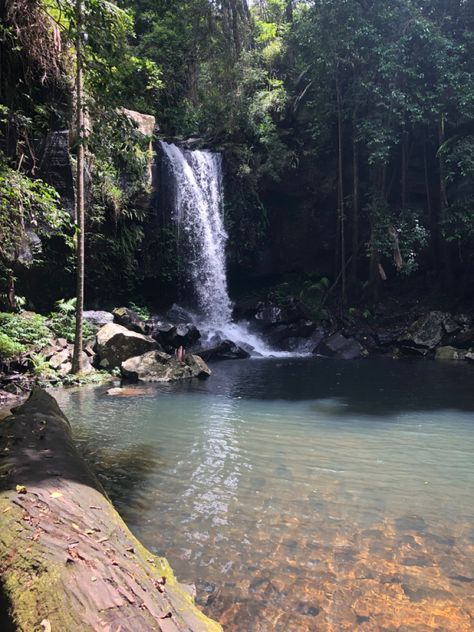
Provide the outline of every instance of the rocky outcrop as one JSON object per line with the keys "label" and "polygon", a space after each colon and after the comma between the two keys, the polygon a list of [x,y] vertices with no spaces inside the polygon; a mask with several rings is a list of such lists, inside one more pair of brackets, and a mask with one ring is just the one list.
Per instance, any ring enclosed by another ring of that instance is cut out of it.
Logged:
{"label": "rocky outcrop", "polygon": [[186,349],[192,347],[200,339],[201,335],[198,329],[192,323],[183,324],[179,323],[175,324],[165,321],[153,319],[147,322],[147,331],[163,348],[171,353],[182,345]]}
{"label": "rocky outcrop", "polygon": [[215,345],[210,347],[199,349],[199,355],[206,361],[224,360],[233,359],[245,359],[250,357],[250,353],[239,345],[230,340],[222,340]]}
{"label": "rocky outcrop", "polygon": [[75,204],[74,181],[72,166],[69,151],[69,130],[63,130],[48,132],[40,150],[41,157],[39,168],[39,174],[41,178],[54,187],[60,196],[62,204],[73,219],[75,216]]}
{"label": "rocky outcrop", "polygon": [[359,358],[364,356],[364,350],[361,344],[354,338],[347,338],[340,333],[336,333],[323,341],[318,345],[317,350],[318,355],[338,358],[346,360]]}
{"label": "rocky outcrop", "polygon": [[[72,440],[70,424],[52,397],[40,389],[35,389],[27,402],[2,422],[0,441],[0,574],[2,601],[2,629],[23,631],[44,630],[67,632],[93,632],[110,630],[126,632],[222,632],[221,626],[204,616],[196,607],[190,594],[176,579],[166,559],[152,555],[131,533],[106,496],[99,482],[80,457]],[[5,609],[9,614],[10,621],[4,621]]]}
{"label": "rocky outcrop", "polygon": [[434,356],[436,360],[453,361],[465,360],[468,351],[458,349],[454,347],[450,346],[443,346],[437,348]]}
{"label": "rocky outcrop", "polygon": [[122,362],[132,357],[141,355],[150,351],[158,349],[158,344],[152,338],[130,330],[116,323],[108,323],[97,332],[95,349],[98,357],[98,364],[101,368],[110,369],[120,366]]}
{"label": "rocky outcrop", "polygon": [[138,314],[131,309],[126,307],[121,307],[113,309],[113,318],[114,322],[132,331],[143,334],[147,334],[147,329],[145,323],[141,319]]}
{"label": "rocky outcrop", "polygon": [[184,362],[179,361],[173,356],[160,351],[150,351],[150,352],[125,360],[121,365],[122,373],[124,377],[134,381],[153,382],[167,382],[192,378],[192,377],[205,378],[212,374],[202,358],[196,355],[190,354],[186,356]]}
{"label": "rocky outcrop", "polygon": [[83,312],[83,318],[88,322],[94,327],[99,328],[103,326],[108,323],[113,322],[114,316],[111,312],[99,310],[88,310]]}

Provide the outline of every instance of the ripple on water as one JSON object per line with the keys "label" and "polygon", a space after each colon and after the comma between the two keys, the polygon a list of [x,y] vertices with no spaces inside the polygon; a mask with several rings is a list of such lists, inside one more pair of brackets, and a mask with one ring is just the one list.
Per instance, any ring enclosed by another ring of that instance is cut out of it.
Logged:
{"label": "ripple on water", "polygon": [[474,404],[471,386],[474,372],[426,363],[347,363],[283,360],[217,364],[212,378],[205,383],[157,387],[142,397],[110,399],[99,389],[57,395],[72,421],[81,447],[132,529],[152,551],[166,554],[181,580],[197,584],[199,604],[231,632],[429,630],[461,632],[473,630],[474,604]]}

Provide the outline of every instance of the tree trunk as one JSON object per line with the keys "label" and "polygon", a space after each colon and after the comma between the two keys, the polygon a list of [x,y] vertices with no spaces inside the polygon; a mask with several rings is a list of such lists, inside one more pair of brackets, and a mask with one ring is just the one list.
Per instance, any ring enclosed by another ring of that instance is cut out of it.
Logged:
{"label": "tree trunk", "polygon": [[358,265],[359,239],[359,158],[358,143],[356,137],[356,111],[354,108],[353,117],[353,133],[352,152],[353,174],[353,193],[352,198],[353,210],[352,233],[352,252],[351,275],[352,282],[357,281]]}
{"label": "tree trunk", "polygon": [[76,302],[76,321],[72,373],[78,373],[82,371],[83,322],[84,296],[84,266],[85,232],[84,168],[85,154],[84,96],[83,89],[82,29],[82,0],[76,0],[76,25],[77,31],[76,44],[77,64],[76,87],[76,117],[78,150],[77,151],[77,173],[76,196],[76,220],[78,228],[77,243],[77,279]]}
{"label": "tree trunk", "polygon": [[2,422],[2,434],[0,438],[0,573],[3,596],[10,614],[10,622],[0,621],[2,628],[25,632],[41,629],[64,632],[149,632],[153,630],[165,632],[222,632],[221,626],[207,618],[196,608],[189,592],[177,582],[166,559],[156,557],[144,548],[131,533],[104,494],[100,484],[81,459],[72,441],[69,423],[53,398],[41,389],[35,389],[27,402]]}
{"label": "tree trunk", "polygon": [[[452,273],[448,247],[445,237],[445,226],[448,203],[446,180],[446,169],[442,153],[439,149],[439,204],[438,227],[438,247],[442,264],[442,276],[445,286],[449,286],[452,281]],[[439,148],[441,149],[446,140],[445,129],[445,117],[442,113],[439,123]]]}
{"label": "tree trunk", "polygon": [[336,72],[337,115],[338,139],[338,222],[340,234],[340,260],[341,282],[341,301],[344,306],[346,302],[346,275],[345,252],[345,226],[344,203],[343,172],[342,139],[342,98],[339,79],[337,69]]}

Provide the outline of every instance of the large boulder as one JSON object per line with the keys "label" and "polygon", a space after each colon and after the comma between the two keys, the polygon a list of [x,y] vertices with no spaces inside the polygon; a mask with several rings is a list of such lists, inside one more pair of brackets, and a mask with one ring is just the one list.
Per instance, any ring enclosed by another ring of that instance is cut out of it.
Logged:
{"label": "large boulder", "polygon": [[147,322],[147,331],[161,346],[170,351],[182,346],[187,350],[194,345],[201,336],[199,330],[191,323],[175,325],[166,321],[156,320],[151,320]]}
{"label": "large boulder", "polygon": [[250,357],[250,353],[237,344],[230,340],[222,340],[213,346],[199,350],[199,354],[205,361],[235,359],[245,359]]}
{"label": "large boulder", "polygon": [[167,319],[172,323],[181,324],[185,324],[192,323],[194,319],[192,314],[183,308],[176,304],[173,304],[166,314]]}
{"label": "large boulder", "polygon": [[98,363],[100,367],[109,369],[120,366],[122,362],[132,357],[141,355],[150,351],[158,349],[158,344],[152,338],[130,330],[116,323],[108,323],[97,332],[96,343],[96,350],[98,358]]}
{"label": "large boulder", "polygon": [[444,346],[436,348],[435,358],[436,360],[449,361],[464,360],[466,357],[467,351],[450,346]]}
{"label": "large boulder", "polygon": [[364,353],[364,350],[361,344],[353,338],[348,338],[337,332],[322,342],[317,347],[317,353],[322,356],[339,358],[342,359],[354,359],[363,357]]}
{"label": "large boulder", "polygon": [[419,348],[433,351],[442,341],[446,334],[453,334],[460,330],[462,326],[462,321],[448,313],[439,311],[431,311],[417,319],[399,338],[401,345],[410,349]]}
{"label": "large boulder", "polygon": [[179,361],[173,356],[160,351],[151,351],[144,354],[127,359],[121,363],[121,368],[123,376],[134,381],[155,382],[168,382],[195,377],[202,378],[208,377],[211,373],[203,359],[198,356],[190,354],[185,358],[184,362]]}
{"label": "large boulder", "polygon": [[136,312],[126,307],[121,307],[113,309],[113,316],[114,322],[132,331],[143,334],[147,333],[145,324],[141,319]]}
{"label": "large boulder", "polygon": [[83,312],[83,318],[93,326],[99,328],[103,326],[108,323],[113,322],[115,316],[110,312],[99,310],[88,310]]}

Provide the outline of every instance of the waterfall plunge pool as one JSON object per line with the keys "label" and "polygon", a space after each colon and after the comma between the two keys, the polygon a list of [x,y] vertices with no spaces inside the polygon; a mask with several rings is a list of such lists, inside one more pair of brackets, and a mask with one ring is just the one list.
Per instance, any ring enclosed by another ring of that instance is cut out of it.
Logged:
{"label": "waterfall plunge pool", "polygon": [[141,396],[116,398],[108,396],[104,387],[54,393],[72,423],[77,442],[129,526],[150,550],[166,555],[180,579],[197,585],[198,601],[208,614],[222,622],[225,630],[242,632],[428,630],[463,632],[474,628],[474,367],[434,363],[377,360],[348,362],[303,358],[216,363],[210,380],[140,387]]}

